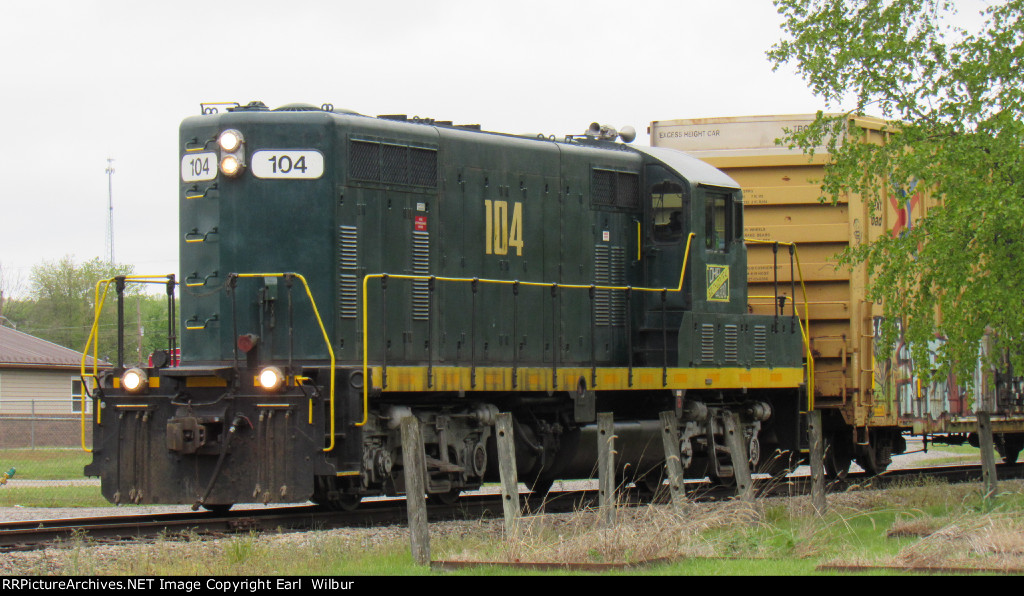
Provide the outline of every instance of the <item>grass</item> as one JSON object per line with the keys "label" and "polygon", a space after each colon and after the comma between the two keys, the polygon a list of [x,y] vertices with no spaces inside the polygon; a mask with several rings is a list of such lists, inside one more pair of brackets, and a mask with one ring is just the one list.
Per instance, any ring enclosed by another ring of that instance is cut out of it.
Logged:
{"label": "grass", "polygon": [[[82,468],[92,460],[91,454],[75,449],[50,448],[46,449],[0,449],[0,474],[14,467],[16,472],[6,485],[0,485],[0,507],[30,507],[53,508],[78,507],[101,507],[111,505],[101,496],[99,486],[78,486],[66,484],[60,481],[85,479]],[[18,486],[23,481],[54,481],[47,486]]]}
{"label": "grass", "polygon": [[16,473],[14,478],[28,480],[50,480],[79,479],[84,478],[83,467],[92,461],[92,455],[79,449],[66,449],[52,448],[50,449],[6,449],[0,450],[0,473],[5,472],[12,467],[16,468]]}
{"label": "grass", "polygon": [[894,575],[887,567],[1024,568],[1024,481],[1002,481],[1000,495],[986,504],[978,484],[946,485],[929,480],[882,490],[862,490],[829,496],[829,514],[817,517],[807,497],[689,505],[679,512],[666,505],[619,509],[616,525],[604,528],[595,510],[524,518],[518,532],[507,534],[500,520],[485,519],[474,522],[438,522],[431,524],[431,559],[486,562],[605,563],[639,563],[663,557],[669,561],[632,568],[616,568],[601,572],[546,571],[508,566],[480,566],[446,572],[414,565],[405,527],[341,529],[302,534],[240,534],[216,541],[187,536],[134,546],[131,552],[113,558],[80,538],[58,564],[51,556],[46,565],[60,573],[135,575],[277,575],[342,576],[375,575],[535,576],[590,574],[637,576],[678,575],[834,575],[840,572],[819,570],[818,565],[866,565],[880,567],[871,573]]}
{"label": "grass", "polygon": [[[927,467],[935,465],[958,464],[977,463],[981,461],[981,454],[980,449],[966,444],[962,445],[952,445],[936,444],[929,447],[928,453],[934,456],[926,460],[910,463],[908,467]],[[995,459],[997,464],[1003,461],[997,452],[994,453]],[[934,457],[938,454],[946,455],[946,457]]]}
{"label": "grass", "polygon": [[15,482],[11,481],[6,486],[0,486],[0,507],[66,508],[83,507],[100,507],[113,506],[101,494],[99,486],[63,486],[55,484],[51,486],[18,487]]}
{"label": "grass", "polygon": [[[856,490],[828,496],[829,510],[825,516],[815,515],[808,497],[761,499],[752,504],[739,502],[687,504],[680,512],[665,504],[618,510],[615,526],[605,528],[594,510],[524,518],[517,532],[507,534],[500,519],[482,519],[475,522],[438,522],[431,524],[431,554],[434,561],[638,564],[662,558],[668,561],[634,568],[615,568],[600,572],[546,571],[514,567],[479,566],[447,572],[417,566],[412,561],[406,527],[370,528],[352,528],[300,534],[238,534],[215,541],[187,535],[126,547],[99,547],[83,536],[73,537],[65,550],[18,554],[21,568],[30,574],[244,576],[285,575],[329,576],[392,575],[523,576],[593,574],[636,576],[677,575],[835,575],[837,571],[818,571],[819,565],[863,565],[880,567],[872,573],[895,574],[885,567],[965,567],[989,569],[1024,569],[1024,481],[1000,481],[1000,495],[984,501],[979,484],[950,485],[932,480],[918,480],[882,490]],[[10,485],[0,488],[0,507],[34,501],[40,506],[106,505],[97,487],[16,488]]]}
{"label": "grass", "polygon": [[463,539],[443,544],[435,558],[474,560],[511,560],[577,563],[600,562],[627,562],[660,557],[677,558],[674,562],[630,573],[655,574],[693,574],[796,575],[816,574],[818,564],[850,565],[995,568],[1024,569],[1024,482],[1001,482],[1002,493],[992,502],[985,502],[977,485],[949,485],[926,481],[885,490],[868,490],[829,496],[830,512],[824,517],[815,516],[807,498],[762,500],[752,505],[737,502],[708,505],[690,505],[678,515],[664,506],[620,511],[619,523],[612,529],[602,528],[593,513],[580,512],[566,519],[536,518],[513,539],[503,543],[492,540],[474,544]]}

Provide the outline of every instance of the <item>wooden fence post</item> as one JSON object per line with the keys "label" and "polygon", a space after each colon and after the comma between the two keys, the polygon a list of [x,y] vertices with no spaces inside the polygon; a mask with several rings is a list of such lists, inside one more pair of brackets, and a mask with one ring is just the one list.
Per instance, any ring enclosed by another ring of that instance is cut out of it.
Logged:
{"label": "wooden fence post", "polygon": [[737,496],[745,501],[753,501],[752,476],[746,447],[742,432],[742,427],[739,423],[737,414],[730,412],[725,412],[723,416],[725,442],[730,451],[733,467],[734,478],[736,482]]}
{"label": "wooden fence post", "polygon": [[506,534],[511,535],[517,534],[520,515],[520,505],[514,443],[512,416],[510,413],[500,413],[497,418],[496,427],[496,436],[501,484],[501,488]]}
{"label": "wooden fence post", "polygon": [[601,511],[603,522],[607,525],[613,525],[615,521],[616,489],[614,453],[614,419],[612,413],[601,413],[597,415],[598,423],[598,465],[599,487],[599,507]]}
{"label": "wooden fence post", "polygon": [[989,411],[984,410],[977,413],[977,418],[983,477],[984,499],[987,503],[997,492],[997,477],[991,417]]}
{"label": "wooden fence post", "polygon": [[821,410],[815,410],[807,413],[809,440],[810,444],[811,500],[817,515],[824,516],[827,511],[827,502],[825,492],[824,445]]}
{"label": "wooden fence post", "polygon": [[673,508],[680,510],[686,501],[684,481],[684,470],[680,457],[680,447],[678,429],[678,421],[673,411],[660,412],[659,416],[663,428],[662,437],[666,460],[666,466]]}
{"label": "wooden fence post", "polygon": [[426,502],[426,467],[425,454],[419,420],[411,415],[402,419],[401,428],[408,522],[410,530],[411,550],[414,562],[419,565],[428,565],[430,561],[430,541]]}

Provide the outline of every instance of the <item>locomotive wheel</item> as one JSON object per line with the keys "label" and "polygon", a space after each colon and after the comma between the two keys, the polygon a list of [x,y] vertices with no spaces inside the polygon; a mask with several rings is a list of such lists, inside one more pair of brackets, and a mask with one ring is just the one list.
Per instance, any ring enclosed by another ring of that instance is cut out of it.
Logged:
{"label": "locomotive wheel", "polygon": [[335,498],[326,498],[314,496],[313,502],[328,509],[336,511],[344,511],[351,512],[358,508],[362,497],[358,495],[342,494]]}
{"label": "locomotive wheel", "polygon": [[332,500],[329,506],[335,509],[345,511],[353,511],[358,508],[362,497],[358,495],[342,494],[339,498]]}
{"label": "locomotive wheel", "polygon": [[456,488],[449,491],[440,493],[432,493],[428,494],[427,498],[430,503],[439,505],[450,506],[455,504],[458,500],[461,493],[460,489]]}
{"label": "locomotive wheel", "polygon": [[719,476],[709,472],[708,477],[709,480],[713,486],[718,486],[726,488],[732,488],[736,486],[736,480],[735,475],[729,476]]}
{"label": "locomotive wheel", "polygon": [[792,452],[788,450],[784,451],[777,448],[772,451],[771,456],[761,463],[757,472],[770,475],[772,478],[780,477],[792,472],[799,465]]}
{"label": "locomotive wheel", "polygon": [[550,478],[537,478],[534,482],[531,488],[532,493],[531,496],[544,496],[549,492],[553,485],[554,479]]}
{"label": "locomotive wheel", "polygon": [[639,494],[655,503],[666,503],[670,501],[671,497],[668,486],[664,482],[666,475],[662,466],[658,466],[658,468],[649,472],[641,477],[634,480],[634,484]]}

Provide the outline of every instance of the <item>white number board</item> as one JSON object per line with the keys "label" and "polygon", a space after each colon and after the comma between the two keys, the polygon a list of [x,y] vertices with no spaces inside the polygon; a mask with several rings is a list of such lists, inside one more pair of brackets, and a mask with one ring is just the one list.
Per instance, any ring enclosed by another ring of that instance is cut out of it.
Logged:
{"label": "white number board", "polygon": [[203,152],[201,153],[193,153],[184,155],[181,164],[181,177],[184,182],[193,182],[213,180],[217,177],[218,171],[218,158],[216,153],[212,152]]}
{"label": "white number board", "polygon": [[313,150],[261,150],[253,154],[250,166],[254,175],[259,178],[298,179],[315,179],[322,176],[324,169],[324,159],[320,152]]}

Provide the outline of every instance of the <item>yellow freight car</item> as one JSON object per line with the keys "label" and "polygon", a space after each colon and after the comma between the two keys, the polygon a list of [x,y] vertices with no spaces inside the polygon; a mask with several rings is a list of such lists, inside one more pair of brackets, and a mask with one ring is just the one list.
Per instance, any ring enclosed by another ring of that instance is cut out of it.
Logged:
{"label": "yellow freight car", "polygon": [[[744,231],[748,246],[748,278],[751,313],[770,314],[780,307],[771,300],[754,297],[772,295],[777,284],[781,293],[796,294],[795,307],[801,316],[808,315],[814,366],[813,405],[823,411],[830,450],[828,468],[842,472],[852,459],[869,471],[880,472],[888,466],[892,455],[905,451],[904,433],[923,434],[942,441],[975,443],[976,415],[986,397],[990,404],[997,447],[1005,460],[1014,462],[1024,442],[1024,393],[1020,379],[1005,379],[993,390],[985,390],[988,371],[977,370],[976,390],[969,394],[953,376],[927,385],[919,381],[908,348],[897,344],[890,358],[882,360],[875,340],[883,311],[864,296],[868,278],[866,267],[838,267],[835,259],[845,248],[914,226],[927,212],[930,200],[920,189],[902,206],[898,196],[885,192],[880,205],[873,205],[857,194],[842,196],[835,203],[822,201],[819,183],[829,156],[825,147],[818,147],[813,157],[775,142],[790,130],[798,130],[814,121],[814,115],[773,115],[762,116],[654,121],[649,128],[651,145],[682,150],[726,172],[743,187]],[[850,124],[865,130],[867,142],[883,142],[883,119],[856,116]],[[787,246],[773,243],[796,243],[800,267],[792,274]],[[794,306],[792,299],[783,307],[787,315]]]}

